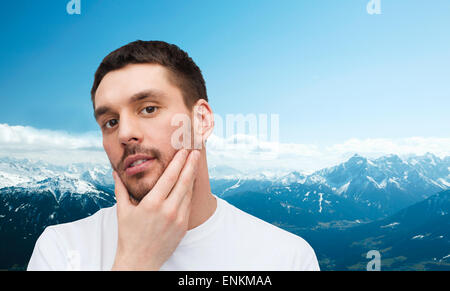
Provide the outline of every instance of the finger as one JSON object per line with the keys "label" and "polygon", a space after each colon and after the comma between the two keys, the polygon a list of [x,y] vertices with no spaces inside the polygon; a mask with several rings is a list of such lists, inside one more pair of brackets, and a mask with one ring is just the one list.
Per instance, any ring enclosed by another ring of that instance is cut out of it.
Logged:
{"label": "finger", "polygon": [[152,189],[144,198],[141,202],[150,201],[152,200],[157,201],[161,201],[165,200],[167,196],[170,192],[178,179],[180,173],[186,161],[188,155],[188,151],[185,149],[180,149],[174,156],[172,160],[167,167]]}
{"label": "finger", "polygon": [[172,190],[167,199],[167,203],[174,207],[178,208],[181,203],[186,195],[192,195],[193,187],[198,165],[198,162],[200,154],[198,150],[193,150],[190,154],[186,163],[180,175],[178,180]]}
{"label": "finger", "polygon": [[117,173],[117,172],[113,171],[113,176],[115,183],[115,193],[118,211],[121,212],[130,207],[133,206],[130,200],[128,191],[127,190],[121,179]]}
{"label": "finger", "polygon": [[[179,207],[179,215],[185,219],[187,221],[189,221],[189,218],[191,210],[191,204],[193,193],[193,188],[194,186],[192,186],[192,190],[186,193],[183,198],[180,206]],[[195,181],[195,179],[193,184],[194,185]]]}

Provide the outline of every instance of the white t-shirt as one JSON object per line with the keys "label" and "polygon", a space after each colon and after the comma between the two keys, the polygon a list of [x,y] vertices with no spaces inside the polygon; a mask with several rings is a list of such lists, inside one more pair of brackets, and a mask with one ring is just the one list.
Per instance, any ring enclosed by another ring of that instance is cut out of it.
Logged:
{"label": "white t-shirt", "polygon": [[[188,231],[182,239],[174,252],[160,269],[185,271],[198,270],[236,271],[243,270],[247,271],[282,270],[319,270],[317,258],[311,246],[302,238],[284,230],[242,211],[220,198],[214,195],[217,201],[217,207],[212,216],[202,224]],[[89,217],[73,222],[47,227],[37,241],[28,266],[28,270],[111,270],[114,261],[117,243],[117,219],[116,206],[102,209]]]}

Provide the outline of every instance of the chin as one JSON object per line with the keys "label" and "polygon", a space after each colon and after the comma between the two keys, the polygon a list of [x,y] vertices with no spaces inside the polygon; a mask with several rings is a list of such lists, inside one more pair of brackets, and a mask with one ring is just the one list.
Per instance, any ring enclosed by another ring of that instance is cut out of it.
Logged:
{"label": "chin", "polygon": [[155,171],[150,171],[146,172],[142,172],[134,175],[128,179],[127,188],[129,193],[131,197],[139,202],[152,190],[160,176],[155,173]]}

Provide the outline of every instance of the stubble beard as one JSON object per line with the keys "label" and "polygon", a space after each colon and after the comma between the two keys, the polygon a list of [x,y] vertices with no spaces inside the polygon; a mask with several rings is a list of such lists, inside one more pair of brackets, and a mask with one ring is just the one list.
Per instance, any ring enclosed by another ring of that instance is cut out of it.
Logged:
{"label": "stubble beard", "polygon": [[[144,148],[139,145],[135,145],[126,148],[119,164],[116,166],[111,165],[114,170],[118,173],[129,194],[131,200],[137,204],[151,191],[165,170],[169,163],[168,159],[164,158],[161,152],[155,148]],[[124,161],[128,156],[135,154],[145,154],[154,157],[153,164],[145,171],[141,172],[129,177],[125,172],[124,165]]]}

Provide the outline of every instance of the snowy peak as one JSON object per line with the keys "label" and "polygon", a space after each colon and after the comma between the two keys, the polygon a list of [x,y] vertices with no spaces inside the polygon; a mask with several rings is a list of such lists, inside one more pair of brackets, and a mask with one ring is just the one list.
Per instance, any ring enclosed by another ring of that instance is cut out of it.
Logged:
{"label": "snowy peak", "polygon": [[210,170],[211,178],[216,180],[225,179],[231,179],[270,181],[274,184],[283,185],[297,184],[314,185],[322,185],[335,190],[336,194],[345,194],[350,191],[407,191],[412,190],[414,193],[443,190],[448,188],[450,184],[450,158],[441,159],[429,153],[423,156],[411,156],[404,158],[394,154],[383,156],[376,159],[369,159],[358,154],[354,155],[346,161],[342,163],[332,167],[322,169],[311,174],[303,174],[296,171],[292,171],[284,173],[275,171],[265,170],[253,175],[239,171],[229,167],[217,167]]}
{"label": "snowy peak", "polygon": [[306,181],[307,176],[297,171],[294,171],[282,176],[277,180],[282,184],[285,185],[293,184],[297,183],[302,184]]}
{"label": "snowy peak", "polygon": [[367,163],[367,159],[364,157],[358,154],[354,154],[345,164],[349,166],[356,165],[362,165]]}
{"label": "snowy peak", "polygon": [[80,174],[80,178],[94,185],[110,186],[114,185],[114,181],[112,177],[112,171],[113,170],[108,167],[96,167],[86,170]]}
{"label": "snowy peak", "polygon": [[46,191],[53,193],[65,193],[67,192],[80,194],[93,193],[98,193],[96,186],[101,185],[106,186],[113,185],[113,181],[110,168],[104,165],[86,164],[73,164],[69,166],[63,166],[48,164],[43,162],[24,159],[2,158],[0,161],[0,188],[15,187],[25,189],[39,193]]}
{"label": "snowy peak", "polygon": [[[232,190],[251,189],[258,187],[267,192],[268,187],[272,186],[289,187],[292,191],[300,186],[327,189],[337,195],[346,198],[351,198],[368,204],[383,199],[389,195],[398,195],[409,201],[410,197],[413,202],[417,200],[427,193],[433,193],[450,188],[450,158],[439,158],[429,153],[423,156],[410,156],[403,159],[396,155],[389,155],[374,159],[369,159],[357,154],[341,164],[320,170],[310,174],[306,174],[296,171],[288,171],[265,169],[249,173],[225,165],[211,167],[209,171],[211,179],[216,181],[223,189],[233,186]],[[94,164],[74,164],[67,166],[60,166],[39,162],[9,158],[2,158],[0,162],[0,188],[11,187],[18,187],[32,189],[36,191],[49,191],[53,193],[66,191],[74,193],[94,193],[98,190],[114,188],[110,165]]]}
{"label": "snowy peak", "polygon": [[79,177],[72,175],[68,175],[66,174],[49,178],[36,182],[29,182],[20,184],[14,187],[17,188],[22,188],[29,192],[37,193],[48,192],[53,193],[58,200],[62,195],[67,193],[86,194],[98,194],[100,193],[95,186],[86,181],[79,179]]}

